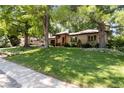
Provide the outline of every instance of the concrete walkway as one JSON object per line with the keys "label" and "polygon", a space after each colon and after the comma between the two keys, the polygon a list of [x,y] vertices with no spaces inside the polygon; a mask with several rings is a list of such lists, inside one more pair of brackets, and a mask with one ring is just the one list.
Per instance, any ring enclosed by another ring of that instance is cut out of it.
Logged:
{"label": "concrete walkway", "polygon": [[[4,83],[2,86],[1,84],[0,87],[13,87],[17,88],[15,87],[30,88],[74,88],[78,87],[78,86],[71,84],[66,83],[46,75],[36,72],[30,69],[16,64],[8,61],[1,58],[0,59],[0,71],[3,75],[2,79],[1,77],[0,80],[0,85],[1,83],[2,82],[4,82]],[[9,82],[10,83],[6,83],[8,80]]]}
{"label": "concrete walkway", "polygon": [[17,80],[15,80],[9,76],[4,73],[4,72],[0,70],[0,88],[20,88],[22,86],[15,81]]}

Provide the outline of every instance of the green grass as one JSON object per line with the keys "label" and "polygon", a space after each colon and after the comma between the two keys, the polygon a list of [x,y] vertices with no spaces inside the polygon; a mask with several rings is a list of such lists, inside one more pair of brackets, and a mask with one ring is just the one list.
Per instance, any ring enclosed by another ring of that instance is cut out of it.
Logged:
{"label": "green grass", "polygon": [[[65,81],[75,84],[79,85],[82,87],[124,87],[124,56],[122,55],[118,55],[118,53],[111,52],[107,51],[103,52],[105,51],[99,52],[101,51],[90,51],[82,49],[76,48],[53,48],[45,49],[36,48],[32,49],[29,49],[22,52],[23,53],[18,55],[7,57],[9,58],[5,58],[14,62],[30,68],[35,70],[39,72],[41,72],[59,79]],[[20,52],[20,48],[15,48],[17,49],[15,50]],[[5,50],[8,51],[10,50]]]}
{"label": "green grass", "polygon": [[37,47],[31,47],[27,48],[21,47],[11,47],[9,48],[0,48],[0,53],[4,53],[9,54],[9,53],[14,54],[18,54],[25,53],[34,49],[37,49]]}

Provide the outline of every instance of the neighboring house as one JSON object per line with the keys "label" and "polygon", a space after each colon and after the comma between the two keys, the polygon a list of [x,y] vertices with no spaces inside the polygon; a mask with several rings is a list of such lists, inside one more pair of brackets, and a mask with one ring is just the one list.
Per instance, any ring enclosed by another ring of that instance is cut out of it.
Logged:
{"label": "neighboring house", "polygon": [[[40,39],[33,37],[29,37],[28,41],[29,39],[28,43],[31,45],[42,46],[44,46],[44,40],[39,38]],[[20,46],[24,46],[24,38],[23,36],[20,40]]]}
{"label": "neighboring house", "polygon": [[39,38],[39,39],[34,37],[30,37],[29,40],[30,45],[43,46],[44,44],[44,40]]}
{"label": "neighboring house", "polygon": [[55,40],[55,36],[50,36],[49,39],[49,43],[50,45],[54,45],[54,47],[56,43]]}
{"label": "neighboring house", "polygon": [[[66,44],[72,44],[76,43],[76,45],[79,41],[81,44],[87,44],[94,45],[99,44],[99,34],[98,30],[89,29],[87,30],[81,31],[73,33],[69,33],[68,31],[57,33],[56,34],[56,35],[49,38],[49,44],[51,44],[57,46],[62,46]],[[107,36],[108,38],[107,33],[106,31],[105,36],[105,40],[106,44],[108,41]]]}

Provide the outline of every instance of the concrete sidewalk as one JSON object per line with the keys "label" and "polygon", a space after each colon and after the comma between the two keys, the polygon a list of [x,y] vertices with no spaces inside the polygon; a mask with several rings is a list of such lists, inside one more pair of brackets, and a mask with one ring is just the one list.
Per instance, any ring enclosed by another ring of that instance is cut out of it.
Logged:
{"label": "concrete sidewalk", "polygon": [[4,72],[0,70],[0,88],[20,88],[22,86],[15,81],[17,80],[15,80],[9,76],[4,73]]}
{"label": "concrete sidewalk", "polygon": [[0,58],[0,70],[4,72],[5,74],[6,75],[10,77],[18,83],[14,83],[17,84],[21,85],[22,88],[75,88],[77,87],[78,89],[78,86],[71,84],[61,81],[49,76],[36,72],[35,71],[30,69],[16,64],[8,61],[4,59]]}

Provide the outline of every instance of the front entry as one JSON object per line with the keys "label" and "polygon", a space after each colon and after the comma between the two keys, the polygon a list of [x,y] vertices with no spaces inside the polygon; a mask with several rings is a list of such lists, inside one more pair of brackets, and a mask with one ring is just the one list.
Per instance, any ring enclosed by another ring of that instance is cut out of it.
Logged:
{"label": "front entry", "polygon": [[55,46],[55,40],[51,40],[50,44],[54,46]]}
{"label": "front entry", "polygon": [[65,38],[63,37],[62,37],[62,44],[63,46],[65,42]]}

